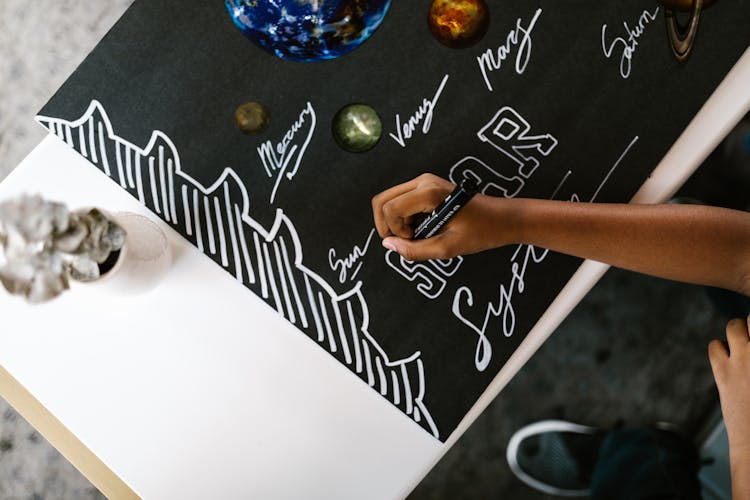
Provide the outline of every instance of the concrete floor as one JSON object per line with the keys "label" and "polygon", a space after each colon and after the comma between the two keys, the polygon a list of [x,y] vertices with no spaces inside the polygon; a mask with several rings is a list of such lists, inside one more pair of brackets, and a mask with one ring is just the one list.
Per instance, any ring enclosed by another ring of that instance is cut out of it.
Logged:
{"label": "concrete floor", "polygon": [[[103,2],[72,0],[33,2],[22,0],[1,0],[0,5],[0,180],[4,178],[47,133],[32,119],[35,114],[103,36],[132,2],[132,0],[110,0]],[[41,499],[82,500],[105,498],[82,475],[2,399],[0,399],[0,500]]]}
{"label": "concrete floor", "polygon": [[[612,269],[413,493],[412,499],[538,499],[547,497],[531,491],[512,477],[503,454],[510,435],[519,427],[538,419],[561,418],[608,428],[623,421],[626,425],[646,425],[658,421],[671,421],[694,433],[716,407],[718,400],[706,354],[708,340],[723,336],[725,320],[713,311],[701,289]],[[81,0],[35,3],[20,0],[0,1],[0,135],[0,180],[40,141],[44,134],[31,118],[133,0],[86,2]],[[70,499],[101,498],[101,494],[1,399],[0,404],[0,499],[43,498]],[[750,189],[727,183],[719,168],[701,171],[702,178],[686,188],[686,195],[725,205],[728,193],[741,198]]]}
{"label": "concrete floor", "polygon": [[522,426],[537,420],[554,418],[607,428],[623,423],[628,426],[646,426],[661,421],[673,422],[695,435],[719,401],[707,357],[707,343],[723,334],[725,321],[714,312],[701,289],[613,269],[606,275],[413,493],[410,499],[473,499],[504,498],[516,500],[552,498],[529,489],[513,477],[505,461],[505,448],[512,433]]}

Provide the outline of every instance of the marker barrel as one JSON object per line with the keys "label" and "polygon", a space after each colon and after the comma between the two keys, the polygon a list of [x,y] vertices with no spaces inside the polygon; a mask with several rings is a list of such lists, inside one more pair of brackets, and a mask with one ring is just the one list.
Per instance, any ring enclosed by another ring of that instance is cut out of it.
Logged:
{"label": "marker barrel", "polygon": [[425,239],[433,236],[439,232],[471,199],[478,190],[478,184],[474,181],[470,179],[464,179],[444,201],[437,207],[433,211],[414,231],[413,239]]}

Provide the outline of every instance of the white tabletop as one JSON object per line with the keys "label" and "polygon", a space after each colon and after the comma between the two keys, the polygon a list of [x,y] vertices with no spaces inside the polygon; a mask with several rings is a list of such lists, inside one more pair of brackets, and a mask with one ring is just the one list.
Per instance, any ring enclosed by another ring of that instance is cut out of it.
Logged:
{"label": "white tabletop", "polygon": [[[0,364],[30,398],[8,398],[56,447],[71,451],[67,455],[106,495],[123,496],[128,488],[143,498],[270,498],[381,499],[405,497],[506,384],[608,268],[600,263],[585,262],[445,444],[437,441],[160,220],[153,218],[168,236],[175,258],[170,270],[156,289],[141,295],[122,295],[105,286],[80,287],[45,305],[32,307],[19,299],[0,293]],[[70,207],[95,206],[150,215],[141,204],[58,139],[50,135],[0,185],[0,200],[28,191],[66,202]],[[750,53],[749,49],[634,198],[638,202],[658,202],[669,198],[750,107]],[[114,485],[74,449],[85,446],[128,487]],[[66,428],[63,432],[33,415],[41,403]],[[9,391],[7,379],[0,390]]]}

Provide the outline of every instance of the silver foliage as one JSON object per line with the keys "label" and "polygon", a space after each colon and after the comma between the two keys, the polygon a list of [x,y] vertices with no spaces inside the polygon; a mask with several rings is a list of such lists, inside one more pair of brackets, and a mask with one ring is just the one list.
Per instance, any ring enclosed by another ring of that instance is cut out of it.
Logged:
{"label": "silver foliage", "polygon": [[125,241],[125,231],[98,209],[92,209],[85,213],[70,212],[64,204],[45,200],[38,196],[26,196],[0,203],[0,282],[8,292],[24,296],[29,302],[37,303],[52,299],[69,287],[69,278],[81,281],[92,281],[100,278],[100,266],[109,258],[111,253],[121,250]]}

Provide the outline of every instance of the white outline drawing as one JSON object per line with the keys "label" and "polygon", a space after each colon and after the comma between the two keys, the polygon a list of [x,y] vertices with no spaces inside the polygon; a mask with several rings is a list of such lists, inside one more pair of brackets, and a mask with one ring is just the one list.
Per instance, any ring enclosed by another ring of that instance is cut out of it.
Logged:
{"label": "white outline drawing", "polygon": [[[467,156],[452,166],[449,173],[449,178],[456,184],[460,183],[462,179],[471,177],[482,186],[481,193],[492,196],[510,198],[515,197],[525,185],[525,180],[520,176],[507,177],[501,174],[496,170],[481,160],[473,156]],[[482,170],[489,175],[480,175]]]}
{"label": "white outline drawing", "polygon": [[[473,321],[465,316],[462,310],[462,306],[471,310],[475,306],[473,292],[468,286],[461,286],[455,291],[452,306],[452,312],[457,319],[472,330],[477,336],[477,343],[475,353],[475,366],[478,371],[483,371],[488,367],[492,357],[492,344],[487,335],[487,331],[491,320],[499,318],[503,335],[508,338],[514,334],[516,325],[516,317],[515,308],[512,302],[516,292],[523,295],[525,288],[525,277],[527,268],[530,263],[537,264],[541,263],[548,255],[549,250],[521,243],[510,258],[511,268],[511,280],[508,286],[504,284],[499,284],[497,303],[487,302],[481,321]],[[610,168],[592,196],[590,202],[595,200],[610,177],[640,137],[635,136]],[[552,194],[551,199],[555,197],[572,172],[568,170]],[[573,194],[570,201],[579,201],[578,194]],[[516,260],[524,247],[523,260]]]}
{"label": "white outline drawing", "polygon": [[458,270],[464,260],[462,256],[458,256],[452,259],[435,259],[422,262],[415,262],[407,260],[392,250],[388,250],[385,255],[385,262],[400,275],[410,282],[417,281],[416,289],[427,298],[433,300],[439,297],[447,285],[447,281],[445,278],[453,276]]}
{"label": "white outline drawing", "polygon": [[[544,156],[548,156],[554,150],[558,143],[557,139],[549,133],[538,135],[527,135],[531,129],[530,123],[511,107],[505,105],[494,115],[490,122],[477,132],[478,138],[483,142],[487,142],[517,163],[519,172],[524,178],[529,178],[540,164],[539,160],[532,154],[524,154],[524,150],[536,150]],[[501,143],[510,143],[510,150],[503,144],[497,144],[492,137],[498,138]],[[512,130],[507,130],[508,125]]]}
{"label": "white outline drawing", "polygon": [[[169,137],[156,129],[143,149],[114,134],[111,123],[102,105],[94,99],[82,117],[74,121],[38,115],[38,122],[88,159],[149,208],[159,214],[188,240],[213,259],[293,324],[318,343],[433,436],[439,439],[440,433],[423,400],[426,386],[423,362],[419,351],[406,358],[392,361],[369,331],[369,309],[361,290],[361,280],[343,294],[338,293],[320,276],[302,264],[303,249],[294,225],[281,209],[277,209],[272,227],[267,230],[249,215],[249,196],[244,184],[234,170],[227,167],[210,187],[206,187],[182,171],[178,152]],[[124,145],[127,159],[136,154],[136,160],[123,161],[120,149]],[[132,169],[148,165],[148,176]],[[141,184],[150,180],[150,190]],[[114,157],[117,169],[110,168]],[[98,141],[94,139],[95,131],[99,134]]]}

